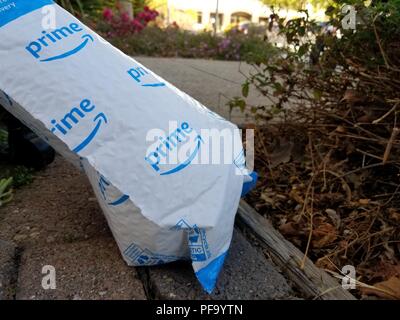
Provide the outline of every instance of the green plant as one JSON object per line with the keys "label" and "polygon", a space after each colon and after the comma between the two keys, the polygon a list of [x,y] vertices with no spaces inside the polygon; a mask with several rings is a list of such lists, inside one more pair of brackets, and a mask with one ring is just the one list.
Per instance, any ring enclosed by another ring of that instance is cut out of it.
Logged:
{"label": "green plant", "polygon": [[8,177],[12,177],[13,179],[12,184],[13,188],[18,188],[29,184],[33,182],[34,176],[33,169],[26,168],[25,166],[21,166],[19,165],[15,166],[7,165],[0,165],[1,170],[0,175],[0,179],[5,179]]}
{"label": "green plant", "polygon": [[[104,8],[113,8],[117,6],[118,0],[56,0],[57,3],[73,14],[82,18],[88,16],[91,18],[98,19],[100,18]],[[132,2],[134,11],[135,14],[142,11],[145,6],[150,2],[147,0],[127,0]]]}
{"label": "green plant", "polygon": [[262,0],[262,2],[270,6],[272,6],[278,8],[285,8],[299,10],[304,9],[305,5],[308,3],[310,3],[317,8],[326,8],[331,1],[329,0],[310,0],[306,1],[300,0]]}
{"label": "green plant", "polygon": [[33,172],[33,170],[25,167],[26,166],[15,166],[10,170],[10,174],[13,178],[13,183],[12,183],[14,188],[18,188],[29,184],[33,182],[34,177]]}
{"label": "green plant", "polygon": [[13,181],[13,178],[10,178],[6,179],[1,179],[0,182],[0,207],[4,205],[12,200],[12,190],[11,186]]}
{"label": "green plant", "polygon": [[[8,143],[8,132],[0,127],[0,148],[7,145]],[[1,122],[1,117],[0,120]]]}
{"label": "green plant", "polygon": [[[64,8],[69,11],[74,15],[83,17],[84,15],[84,11],[83,2],[80,0],[56,0],[56,2]],[[98,1],[92,1],[95,3]],[[87,3],[88,3],[88,1],[84,1]]]}

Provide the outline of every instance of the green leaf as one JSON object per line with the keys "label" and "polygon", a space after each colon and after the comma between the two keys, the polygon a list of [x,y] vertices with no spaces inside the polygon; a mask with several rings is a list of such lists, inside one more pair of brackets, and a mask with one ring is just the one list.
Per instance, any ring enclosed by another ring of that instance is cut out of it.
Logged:
{"label": "green leaf", "polygon": [[304,56],[307,53],[308,49],[308,45],[306,44],[305,44],[301,46],[300,47],[298,51],[298,55],[300,56]]}
{"label": "green leaf", "polygon": [[315,89],[314,88],[313,95],[316,100],[321,100],[322,94],[323,93],[319,90]]}
{"label": "green leaf", "polygon": [[249,93],[249,83],[247,82],[243,84],[242,89],[242,95],[246,98],[248,97]]}
{"label": "green leaf", "polygon": [[243,113],[245,111],[246,103],[244,100],[240,100],[238,101],[238,105],[239,107],[241,112]]}
{"label": "green leaf", "polygon": [[[13,179],[11,178],[7,179],[1,179],[0,182],[0,206],[1,206],[11,201],[12,199],[12,191],[11,186]],[[7,191],[5,190],[10,189]]]}
{"label": "green leaf", "polygon": [[241,112],[244,112],[246,107],[246,101],[238,97],[235,97],[234,99],[228,102],[228,104],[230,108],[230,111],[231,113],[234,108],[239,108]]}
{"label": "green leaf", "polygon": [[0,182],[0,196],[4,193],[7,188],[10,187],[13,180],[13,178],[9,178],[7,179],[1,179]]}
{"label": "green leaf", "polygon": [[281,95],[285,92],[285,88],[283,87],[281,83],[277,82],[276,82],[272,84],[274,85],[272,86],[276,89],[275,90],[273,94],[275,97]]}

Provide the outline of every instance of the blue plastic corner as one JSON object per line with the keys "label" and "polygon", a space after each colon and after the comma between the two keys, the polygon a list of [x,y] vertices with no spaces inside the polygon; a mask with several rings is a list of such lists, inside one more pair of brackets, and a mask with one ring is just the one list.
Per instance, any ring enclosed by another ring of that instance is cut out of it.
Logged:
{"label": "blue plastic corner", "polygon": [[212,261],[205,267],[196,272],[196,276],[203,287],[208,294],[212,293],[216,285],[217,279],[220,272],[224,263],[228,251],[227,251],[216,258]]}
{"label": "blue plastic corner", "polygon": [[254,171],[250,174],[250,176],[252,179],[252,181],[247,182],[243,184],[242,192],[241,197],[243,197],[245,196],[256,186],[258,178],[258,174]]}

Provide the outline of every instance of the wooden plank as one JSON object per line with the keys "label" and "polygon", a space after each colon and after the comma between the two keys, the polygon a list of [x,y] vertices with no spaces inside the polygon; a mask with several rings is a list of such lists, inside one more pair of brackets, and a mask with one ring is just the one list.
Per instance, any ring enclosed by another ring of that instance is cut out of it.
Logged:
{"label": "wooden plank", "polygon": [[237,221],[239,225],[243,225],[248,229],[260,240],[262,245],[268,250],[272,259],[287,275],[307,297],[326,300],[357,300],[348,290],[343,289],[340,283],[323,270],[316,267],[310,259],[306,258],[305,266],[303,270],[300,267],[304,254],[282,236],[272,225],[272,224],[258,213],[248,204],[242,199],[238,210]]}

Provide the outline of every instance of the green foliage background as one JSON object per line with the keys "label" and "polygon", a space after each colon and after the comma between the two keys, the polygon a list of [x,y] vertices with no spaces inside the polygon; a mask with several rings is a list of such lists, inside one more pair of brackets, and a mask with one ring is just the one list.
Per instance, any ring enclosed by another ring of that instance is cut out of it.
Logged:
{"label": "green foliage background", "polygon": [[307,3],[311,3],[314,7],[319,8],[325,8],[329,6],[332,2],[333,1],[327,0],[276,0],[260,0],[267,5],[272,6],[276,8],[282,8],[299,10],[304,9]]}
{"label": "green foliage background", "polygon": [[[82,16],[85,15],[95,17],[100,15],[105,7],[109,7],[111,8],[115,7],[118,1],[116,0],[56,0],[56,2],[74,14]],[[148,4],[149,0],[127,0],[133,3],[134,11],[136,12],[142,10],[143,7]]]}

